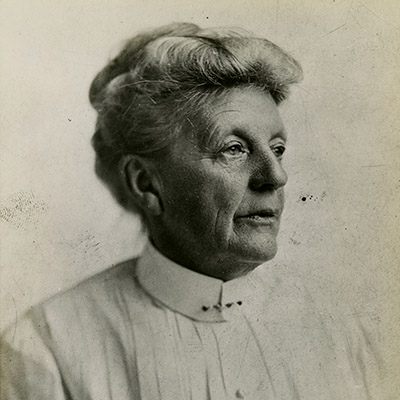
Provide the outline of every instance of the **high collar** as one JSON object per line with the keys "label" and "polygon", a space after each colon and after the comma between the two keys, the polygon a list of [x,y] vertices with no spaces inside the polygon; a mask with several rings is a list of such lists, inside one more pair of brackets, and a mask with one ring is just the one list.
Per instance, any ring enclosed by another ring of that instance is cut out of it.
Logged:
{"label": "high collar", "polygon": [[255,270],[244,276],[226,282],[193,271],[177,264],[164,256],[149,241],[141,257],[138,262],[137,275],[139,282],[148,294],[168,308],[195,320],[207,322],[221,322],[230,320],[236,314],[244,309],[254,296],[254,292],[259,283],[259,278]]}

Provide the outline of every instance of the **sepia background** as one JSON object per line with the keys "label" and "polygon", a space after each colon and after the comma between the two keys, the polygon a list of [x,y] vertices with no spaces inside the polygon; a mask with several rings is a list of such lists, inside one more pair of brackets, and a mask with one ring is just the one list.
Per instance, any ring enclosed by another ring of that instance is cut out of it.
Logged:
{"label": "sepia background", "polygon": [[0,7],[1,59],[0,63],[1,141],[1,194],[0,217],[1,239],[1,329],[10,324],[31,306],[101,270],[139,253],[145,241],[136,218],[122,211],[94,175],[94,156],[90,143],[96,115],[89,105],[87,93],[92,78],[118,50],[124,40],[143,29],[174,21],[188,21],[204,26],[241,26],[276,43],[302,62],[305,80],[293,89],[291,98],[280,108],[290,137],[285,166],[289,175],[286,206],[280,237],[279,255],[267,266],[279,269],[283,275],[295,274],[312,288],[315,299],[339,304],[351,302],[356,310],[370,315],[382,332],[385,350],[395,369],[400,316],[400,134],[400,4],[394,0],[252,0],[244,1],[222,0],[181,1],[143,0],[2,0]]}

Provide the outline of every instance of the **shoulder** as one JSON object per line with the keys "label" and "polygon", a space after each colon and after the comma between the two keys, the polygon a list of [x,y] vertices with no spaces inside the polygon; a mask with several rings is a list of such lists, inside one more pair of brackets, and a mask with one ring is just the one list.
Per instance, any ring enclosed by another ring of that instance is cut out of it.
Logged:
{"label": "shoulder", "polygon": [[[354,294],[347,292],[345,296],[338,296],[344,291],[334,286],[334,282],[329,282],[329,290],[325,290],[301,275],[281,268],[278,278],[270,281],[274,288],[265,308],[271,310],[266,326],[269,333],[276,331],[275,339],[281,350],[283,360],[290,360],[292,369],[297,371],[296,375],[299,382],[303,379],[303,386],[315,385],[315,381],[326,383],[339,393],[338,384],[345,398],[391,398],[385,396],[388,374],[384,352],[385,339],[379,315],[369,308]],[[305,366],[313,373],[306,374],[302,372]]]}
{"label": "shoulder", "polygon": [[67,379],[76,383],[89,382],[96,369],[106,377],[107,353],[106,349],[114,356],[121,359],[129,352],[135,351],[130,347],[132,329],[125,329],[140,318],[150,301],[136,281],[136,260],[130,260],[107,269],[71,288],[50,298],[29,311],[16,323],[6,329],[0,337],[1,351],[1,375],[6,383],[2,388],[5,397],[12,392],[12,398],[37,399],[64,399],[63,380]]}
{"label": "shoulder", "polygon": [[88,306],[92,303],[101,304],[110,302],[118,294],[128,289],[133,295],[136,291],[136,271],[137,259],[132,259],[127,261],[114,265],[95,275],[88,278],[74,286],[55,295],[42,303],[39,307],[47,310],[56,307],[67,307],[73,303],[79,302],[82,306],[84,304]]}
{"label": "shoulder", "polygon": [[89,332],[114,326],[120,326],[121,319],[129,319],[134,318],[133,314],[140,312],[142,308],[150,301],[138,283],[136,275],[137,259],[132,259],[113,266],[91,277],[71,288],[50,298],[37,307],[35,313],[45,320],[48,327],[55,334],[61,334],[66,330],[78,329],[82,332]]}
{"label": "shoulder", "polygon": [[334,283],[330,283],[331,288],[329,292],[318,290],[313,286],[306,283],[304,286],[311,305],[311,318],[317,328],[310,331],[315,348],[318,348],[323,357],[325,365],[329,365],[330,371],[337,370],[339,365],[346,378],[357,391],[359,398],[384,398],[389,389],[387,384],[388,370],[384,354],[385,344],[385,337],[379,315],[373,309],[366,306],[358,296],[359,294],[335,288]]}
{"label": "shoulder", "polygon": [[139,312],[150,301],[137,282],[136,275],[137,258],[113,266],[83,281],[77,285],[53,296],[30,310],[17,322],[3,332],[3,341],[16,344],[16,338],[20,338],[19,346],[24,342],[32,342],[32,338],[36,337],[52,346],[57,346],[57,343],[78,343],[85,337],[90,341],[98,332],[110,330],[121,325],[121,320],[134,318],[135,311]]}

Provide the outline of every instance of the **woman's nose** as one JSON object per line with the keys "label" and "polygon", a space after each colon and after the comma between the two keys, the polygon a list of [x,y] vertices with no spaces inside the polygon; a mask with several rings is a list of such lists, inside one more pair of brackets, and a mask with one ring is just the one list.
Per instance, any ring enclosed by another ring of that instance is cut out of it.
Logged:
{"label": "woman's nose", "polygon": [[287,182],[288,177],[285,171],[282,166],[280,161],[272,151],[270,153],[265,155],[259,160],[253,173],[250,180],[250,187],[252,190],[259,191],[276,190],[284,186]]}

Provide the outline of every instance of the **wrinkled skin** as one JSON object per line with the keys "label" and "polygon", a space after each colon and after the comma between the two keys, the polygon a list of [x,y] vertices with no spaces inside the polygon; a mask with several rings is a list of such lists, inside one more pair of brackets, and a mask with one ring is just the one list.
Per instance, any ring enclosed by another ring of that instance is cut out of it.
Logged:
{"label": "wrinkled skin", "polygon": [[287,181],[287,176],[281,165],[282,155],[285,149],[286,135],[276,104],[268,94],[254,88],[234,88],[210,105],[210,116],[213,128],[201,141],[189,136],[182,136],[173,146],[168,162],[158,167],[157,177],[160,189],[159,196],[162,208],[160,215],[148,217],[151,240],[159,250],[172,260],[195,271],[224,280],[228,280],[242,275],[275,256],[277,249],[276,241],[284,199],[283,187]]}

